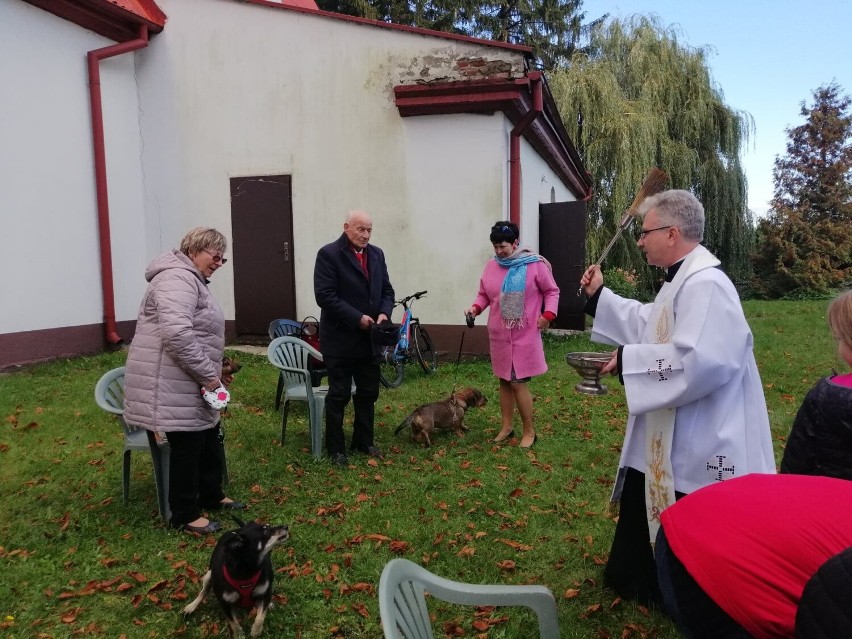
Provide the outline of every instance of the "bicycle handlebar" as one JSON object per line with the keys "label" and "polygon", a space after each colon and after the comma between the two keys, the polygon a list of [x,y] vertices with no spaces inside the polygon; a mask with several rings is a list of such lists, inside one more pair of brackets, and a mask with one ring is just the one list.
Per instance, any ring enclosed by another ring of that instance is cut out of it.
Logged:
{"label": "bicycle handlebar", "polygon": [[396,305],[401,305],[405,307],[411,300],[415,299],[419,299],[427,294],[428,291],[424,290],[413,294],[406,297],[395,302]]}

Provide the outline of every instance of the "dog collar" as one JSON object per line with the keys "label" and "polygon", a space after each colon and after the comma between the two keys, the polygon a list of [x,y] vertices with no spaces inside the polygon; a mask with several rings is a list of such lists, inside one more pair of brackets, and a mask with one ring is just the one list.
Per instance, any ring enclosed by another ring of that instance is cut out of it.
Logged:
{"label": "dog collar", "polygon": [[228,571],[227,566],[223,565],[223,575],[226,581],[240,596],[240,600],[237,605],[243,608],[250,608],[255,606],[251,596],[255,587],[261,576],[261,571],[259,571],[251,577],[247,579],[238,580],[233,578]]}

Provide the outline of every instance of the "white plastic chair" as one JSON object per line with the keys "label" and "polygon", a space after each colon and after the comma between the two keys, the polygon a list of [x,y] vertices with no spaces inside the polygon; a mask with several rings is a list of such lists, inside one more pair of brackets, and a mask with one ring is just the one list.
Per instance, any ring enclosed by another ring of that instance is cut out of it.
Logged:
{"label": "white plastic chair", "polygon": [[282,336],[273,340],[268,346],[268,360],[280,370],[280,378],[283,383],[284,391],[280,442],[284,445],[289,406],[290,401],[299,401],[306,402],[308,406],[312,454],[318,460],[322,455],[323,416],[328,386],[312,387],[308,363],[310,356],[322,361],[322,354],[301,339],[291,336]]}
{"label": "white plastic chair", "polygon": [[[270,341],[279,337],[286,336],[299,336],[302,329],[301,322],[288,319],[275,319],[270,324],[268,330]],[[277,411],[280,406],[280,402],[284,386],[283,372],[279,377],[277,384],[274,407]]]}
{"label": "white plastic chair", "polygon": [[453,604],[485,606],[523,606],[532,609],[537,614],[539,637],[543,639],[559,639],[559,627],[555,600],[551,591],[546,586],[532,585],[480,585],[453,581],[437,576],[413,562],[400,558],[396,558],[387,563],[381,574],[378,591],[380,614],[385,639],[434,639],[433,633],[424,593]]}
{"label": "white plastic chair", "polygon": [[150,445],[147,430],[128,424],[124,419],[124,382],[125,366],[108,371],[103,375],[97,383],[95,390],[95,400],[99,407],[109,413],[116,415],[124,430],[123,479],[123,499],[126,504],[128,500],[131,463],[131,452],[136,451],[145,451],[151,453],[160,516],[168,522],[171,514],[168,502],[169,468],[170,447],[165,438],[159,440],[156,447]]}

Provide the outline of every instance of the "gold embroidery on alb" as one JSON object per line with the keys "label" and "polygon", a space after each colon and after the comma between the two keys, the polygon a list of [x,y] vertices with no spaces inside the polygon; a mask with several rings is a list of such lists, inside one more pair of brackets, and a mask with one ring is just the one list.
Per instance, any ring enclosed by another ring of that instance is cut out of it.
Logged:
{"label": "gold embroidery on alb", "polygon": [[670,339],[669,314],[664,306],[659,316],[656,328],[656,333],[657,343],[668,343]]}
{"label": "gold embroidery on alb", "polygon": [[670,453],[662,438],[662,434],[654,434],[651,443],[651,458],[648,465],[646,481],[650,500],[648,507],[650,517],[658,521],[663,510],[669,506],[669,493],[667,489],[667,482],[673,483],[673,479],[666,469],[666,461]]}

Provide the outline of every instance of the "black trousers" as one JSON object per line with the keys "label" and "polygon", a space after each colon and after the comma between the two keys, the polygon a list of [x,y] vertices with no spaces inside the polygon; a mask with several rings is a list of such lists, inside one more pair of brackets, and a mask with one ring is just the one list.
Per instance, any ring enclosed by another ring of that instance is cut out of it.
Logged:
{"label": "black trousers", "polygon": [[[604,571],[604,585],[615,591],[624,599],[637,601],[646,606],[663,604],[658,582],[656,565],[650,541],[645,500],[645,474],[628,466],[626,472],[619,510],[619,516],[607,564]],[[685,494],[676,492],[676,499],[682,498]]]}
{"label": "black trousers", "polygon": [[225,496],[222,489],[223,471],[218,424],[216,427],[199,431],[173,431],[167,433],[170,449],[169,476],[169,504],[171,511],[171,525],[178,527],[201,517],[203,508],[217,505]]}
{"label": "black trousers", "polygon": [[[378,398],[380,381],[378,360],[374,357],[362,358],[344,358],[327,356],[323,359],[328,373],[329,389],[325,404],[326,430],[326,447],[330,456],[346,452],[345,438],[343,431],[343,419],[346,406],[352,397],[354,411],[354,421],[351,448],[364,451],[374,443],[374,425],[375,403]],[[356,393],[352,396],[351,389],[353,379],[356,386]]]}
{"label": "black trousers", "polygon": [[692,577],[671,549],[669,545],[663,528],[659,529],[656,540],[655,553],[658,569],[658,578],[665,610],[675,623],[681,633],[688,639],[749,639],[751,635],[737,623],[709,597]]}

